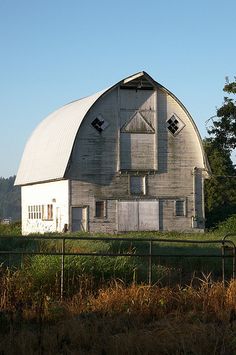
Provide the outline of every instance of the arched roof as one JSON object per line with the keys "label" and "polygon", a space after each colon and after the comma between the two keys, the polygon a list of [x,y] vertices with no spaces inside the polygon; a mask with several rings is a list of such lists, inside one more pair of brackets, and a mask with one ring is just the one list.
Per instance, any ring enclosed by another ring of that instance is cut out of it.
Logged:
{"label": "arched roof", "polygon": [[[25,185],[39,182],[63,179],[65,174],[68,163],[77,133],[84,118],[87,113],[97,100],[105,93],[112,88],[108,88],[93,95],[79,100],[74,101],[64,106],[51,114],[42,121],[36,128],[29,139],[25,147],[16,178],[15,185]],[[203,163],[208,171],[208,165],[203,150],[200,136],[196,126],[189,113],[180,101],[170,92],[165,88],[156,82],[145,72],[141,72],[124,79],[113,86],[112,89],[122,83],[127,85],[134,82],[143,76],[155,86],[157,86],[169,94],[183,107],[187,114],[195,129],[199,139],[203,157]]]}
{"label": "arched roof", "polygon": [[104,90],[93,95],[73,102],[66,105],[51,114],[40,123],[33,132],[26,144],[15,181],[15,185],[24,185],[44,181],[54,180],[63,178],[78,130],[83,119],[88,111],[97,100],[106,90]]}

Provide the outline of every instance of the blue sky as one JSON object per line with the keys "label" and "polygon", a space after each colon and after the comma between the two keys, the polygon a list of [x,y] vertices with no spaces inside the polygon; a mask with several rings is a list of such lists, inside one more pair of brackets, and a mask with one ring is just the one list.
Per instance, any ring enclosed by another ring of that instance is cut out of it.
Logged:
{"label": "blue sky", "polygon": [[145,0],[94,1],[70,0],[0,0],[0,125],[1,129],[0,144],[0,176],[7,177],[16,173],[26,141],[38,123],[52,111],[71,101],[103,89],[136,72],[145,70],[157,81],[174,93],[185,105],[193,117],[200,131],[202,137],[206,136],[205,121],[214,114],[223,101],[223,88],[226,75],[233,79],[236,74],[236,28],[235,24],[236,0],[201,0],[195,1],[187,0]]}

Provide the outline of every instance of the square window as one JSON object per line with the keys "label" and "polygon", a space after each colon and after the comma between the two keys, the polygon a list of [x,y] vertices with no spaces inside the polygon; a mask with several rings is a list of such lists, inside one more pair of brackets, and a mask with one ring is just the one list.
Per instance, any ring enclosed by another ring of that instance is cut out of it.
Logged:
{"label": "square window", "polygon": [[106,217],[106,206],[105,201],[96,201],[95,206],[95,217],[99,218],[103,218]]}
{"label": "square window", "polygon": [[146,177],[144,176],[130,176],[130,194],[135,195],[145,195],[146,193]]}
{"label": "square window", "polygon": [[176,200],[175,203],[175,216],[185,216],[186,214],[185,201],[183,200]]}

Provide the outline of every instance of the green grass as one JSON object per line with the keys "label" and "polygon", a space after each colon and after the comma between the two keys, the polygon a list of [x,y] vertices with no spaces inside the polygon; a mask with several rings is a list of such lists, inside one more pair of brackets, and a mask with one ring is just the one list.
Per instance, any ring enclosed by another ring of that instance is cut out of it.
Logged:
{"label": "green grass", "polygon": [[19,222],[15,222],[13,223],[9,224],[11,225],[0,224],[0,236],[3,235],[10,235],[17,236],[21,235],[21,223]]}
{"label": "green grass", "polygon": [[[167,242],[152,242],[152,253],[162,255],[152,258],[152,271],[153,283],[159,283],[163,285],[190,282],[193,276],[211,273],[215,279],[221,279],[221,258],[203,257],[190,257],[191,254],[200,255],[221,254],[221,244],[209,243],[213,240],[219,240],[230,231],[234,231],[236,216],[221,224],[217,230],[204,233],[150,232],[136,232],[116,235],[81,233],[65,234],[64,237],[73,237],[74,239],[66,242],[66,252],[95,253],[117,253],[122,252],[127,253],[131,256],[106,257],[100,256],[65,256],[65,287],[68,294],[75,292],[80,286],[81,280],[85,277],[92,279],[94,284],[98,285],[113,279],[121,279],[128,284],[133,282],[142,283],[148,283],[148,273],[149,261],[147,257],[136,257],[131,255],[140,254],[148,254],[150,245],[148,239],[165,239]],[[47,294],[60,291],[61,256],[11,256],[6,257],[2,255],[0,261],[7,267],[21,270],[31,281],[32,289],[42,288]],[[55,240],[22,240],[10,237],[19,235],[19,224],[9,226],[1,226],[0,234],[9,236],[9,239],[0,239],[0,250],[55,252],[61,251],[62,241],[56,239],[60,234],[50,234]],[[80,236],[87,237],[115,238],[119,240],[105,240],[100,241],[88,240],[79,240]],[[232,259],[227,259],[226,264],[226,277],[232,277]],[[200,244],[193,244],[190,240],[198,240]],[[209,244],[201,244],[201,240],[208,240]],[[122,238],[131,238],[131,241],[123,241]],[[175,254],[185,255],[185,257],[179,257]],[[134,241],[138,237],[142,241]],[[177,241],[171,243],[169,239]]]}
{"label": "green grass", "polygon": [[[148,283],[148,273],[149,261],[148,257],[136,257],[135,254],[149,254],[149,243],[146,234],[142,233],[138,237],[144,240],[139,241],[107,240],[98,241],[90,240],[79,240],[79,237],[72,240],[66,241],[66,252],[97,253],[97,256],[65,256],[64,273],[65,294],[71,295],[80,289],[81,281],[84,277],[91,279],[95,288],[113,279],[122,279],[126,284],[137,283]],[[212,273],[212,277],[218,280],[221,276],[221,259],[216,258],[186,257],[192,254],[205,254],[216,253],[220,254],[220,246],[208,244],[199,246],[188,242],[175,243],[171,243],[167,241],[163,243],[153,242],[153,254],[159,253],[163,256],[152,257],[152,282],[164,285],[184,284],[191,282],[193,275],[201,277],[202,273],[207,274]],[[60,294],[61,256],[47,256],[37,255],[35,256],[25,256],[20,263],[18,258],[18,267],[21,267],[22,272],[31,282],[32,291],[35,292],[39,289],[49,295],[56,294]],[[10,246],[18,250],[25,250],[27,249],[48,252],[61,251],[61,240],[25,241],[16,241],[13,239]],[[131,256],[106,257],[98,254],[103,253],[118,253],[120,252],[127,253]],[[231,260],[228,260],[226,267],[229,278],[231,275]],[[15,261],[11,266],[16,267],[17,263],[14,257],[10,257]],[[185,257],[177,257],[176,254],[188,255]],[[190,236],[184,239],[189,240]],[[0,242],[4,245],[4,240]],[[10,265],[6,261],[6,266]],[[178,236],[183,239],[181,235]]]}

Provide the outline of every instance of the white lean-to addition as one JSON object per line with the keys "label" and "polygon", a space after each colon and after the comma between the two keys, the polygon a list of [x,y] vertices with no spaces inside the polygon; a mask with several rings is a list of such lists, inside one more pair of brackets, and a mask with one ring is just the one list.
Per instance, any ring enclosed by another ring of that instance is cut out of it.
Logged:
{"label": "white lean-to addition", "polygon": [[72,102],[51,114],[39,124],[27,142],[17,175],[16,184],[22,186],[22,230],[25,235],[34,232],[41,233],[59,231],[95,231],[112,233],[128,231],[152,231],[157,230],[204,231],[204,179],[209,175],[209,169],[198,130],[186,108],[172,93],[152,79],[146,72],[140,72],[121,81],[110,88],[89,97]]}

